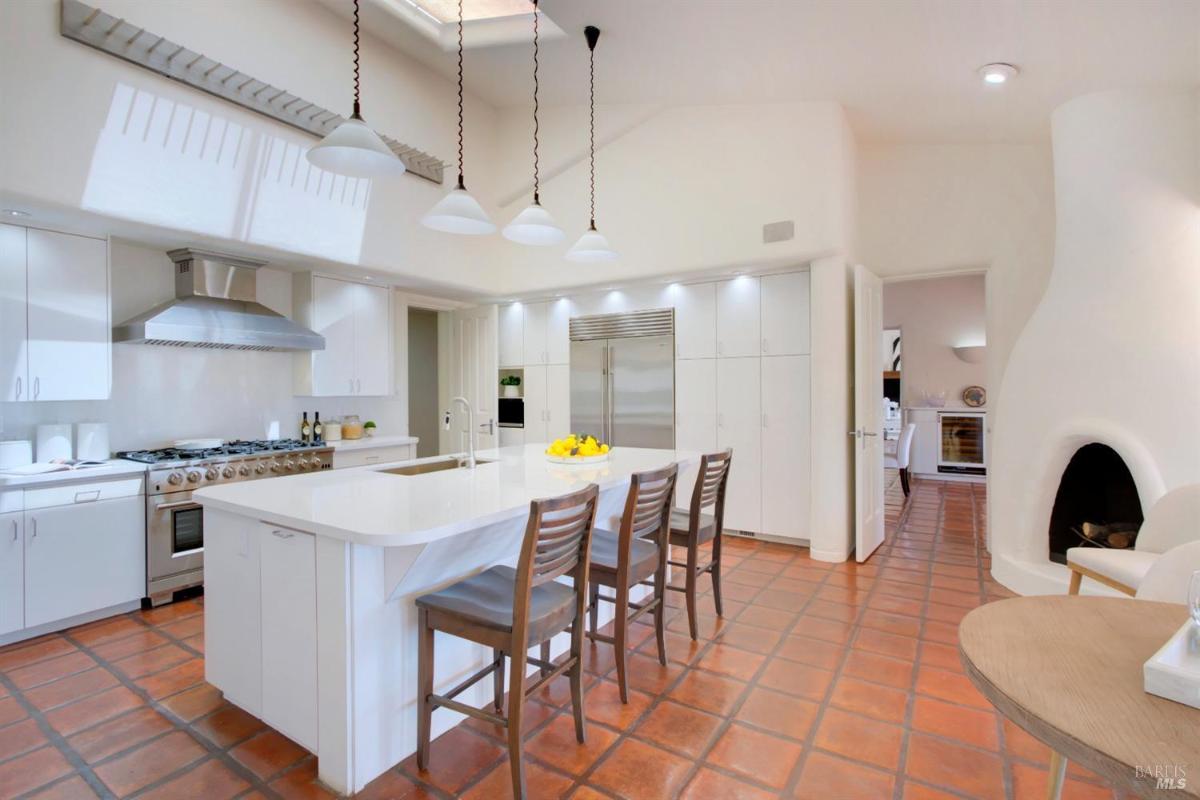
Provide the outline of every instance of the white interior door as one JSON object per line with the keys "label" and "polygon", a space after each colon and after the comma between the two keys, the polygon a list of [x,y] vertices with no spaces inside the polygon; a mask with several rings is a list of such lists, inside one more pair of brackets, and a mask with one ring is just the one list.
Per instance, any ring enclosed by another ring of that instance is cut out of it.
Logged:
{"label": "white interior door", "polygon": [[[476,446],[481,449],[499,446],[496,431],[498,388],[498,349],[497,340],[498,322],[496,306],[490,305],[452,311],[451,354],[449,397],[464,396],[475,410]],[[455,410],[455,430],[461,434],[452,440],[451,449],[466,450],[467,418],[460,410]]]}
{"label": "white interior door", "polygon": [[854,381],[855,430],[850,433],[855,439],[856,560],[864,562],[884,540],[885,530],[883,450],[882,441],[882,377],[883,365],[882,342],[882,284],[880,279],[861,265],[856,265],[854,275],[855,344]]}

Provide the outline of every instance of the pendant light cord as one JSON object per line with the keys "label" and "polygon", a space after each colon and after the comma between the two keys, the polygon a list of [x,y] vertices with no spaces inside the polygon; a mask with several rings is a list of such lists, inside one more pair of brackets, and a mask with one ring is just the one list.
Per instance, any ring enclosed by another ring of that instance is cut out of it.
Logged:
{"label": "pendant light cord", "polygon": [[464,176],[464,27],[463,0],[459,0],[458,5],[458,142],[458,179],[457,188],[465,191]]}
{"label": "pendant light cord", "polygon": [[595,219],[595,104],[594,81],[594,43],[589,41],[589,151],[590,173],[590,230],[596,230]]}
{"label": "pendant light cord", "polygon": [[360,109],[360,74],[359,61],[360,43],[359,20],[359,0],[354,0],[353,5],[353,17],[354,39],[353,47],[354,73],[354,92],[353,111],[352,118],[361,120]]}
{"label": "pendant light cord", "polygon": [[534,146],[533,150],[534,160],[534,190],[533,201],[535,205],[540,205],[539,192],[540,188],[539,173],[539,128],[538,119],[539,105],[538,101],[539,89],[538,77],[539,69],[539,19],[538,0],[531,0],[534,8],[533,68],[533,116],[534,134],[533,138]]}

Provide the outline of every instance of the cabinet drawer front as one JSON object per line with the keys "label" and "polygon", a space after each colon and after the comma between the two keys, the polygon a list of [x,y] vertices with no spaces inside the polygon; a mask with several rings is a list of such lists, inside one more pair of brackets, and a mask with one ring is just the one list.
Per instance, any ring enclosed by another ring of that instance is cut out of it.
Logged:
{"label": "cabinet drawer front", "polygon": [[24,492],[19,489],[7,491],[0,491],[0,513],[18,512],[24,509]]}
{"label": "cabinet drawer front", "polygon": [[413,459],[412,445],[398,445],[375,448],[356,449],[347,451],[335,448],[334,457],[334,468],[338,469],[376,464],[382,464]]}
{"label": "cabinet drawer front", "polygon": [[79,483],[25,490],[24,495],[24,506],[26,510],[83,504],[129,497],[137,497],[143,493],[143,477],[139,476],[116,480]]}
{"label": "cabinet drawer front", "polygon": [[25,626],[31,627],[139,599],[145,593],[145,528],[143,502],[136,496],[79,505],[31,510],[24,513],[25,554]]}

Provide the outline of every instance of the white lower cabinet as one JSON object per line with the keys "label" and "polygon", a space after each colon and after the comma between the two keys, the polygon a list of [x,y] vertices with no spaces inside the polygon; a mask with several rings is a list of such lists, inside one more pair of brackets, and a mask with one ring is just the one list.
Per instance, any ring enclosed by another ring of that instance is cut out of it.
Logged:
{"label": "white lower cabinet", "polygon": [[726,527],[736,530],[762,532],[761,455],[762,447],[761,434],[760,357],[717,359],[717,449],[733,448],[733,458],[726,494],[724,523]]}
{"label": "white lower cabinet", "polygon": [[0,514],[0,635],[19,630],[24,627],[24,525],[21,511]]}
{"label": "white lower cabinet", "polygon": [[[811,483],[811,368],[809,355],[762,358],[762,532],[772,536],[801,539],[809,539],[808,524],[810,517]],[[735,457],[735,469],[741,465]]]}
{"label": "white lower cabinet", "polygon": [[351,449],[335,448],[333,455],[333,468],[338,469],[376,464],[382,464],[415,459],[415,445],[393,445],[373,448],[357,448]]}
{"label": "white lower cabinet", "polygon": [[217,624],[205,624],[205,677],[208,682],[218,687],[229,700],[255,716],[262,717],[262,634],[260,558],[260,530],[245,524],[245,519],[219,510],[205,510],[205,592],[204,607],[206,620],[217,620]]}
{"label": "white lower cabinet", "polygon": [[139,599],[145,594],[145,542],[144,501],[140,495],[26,510],[24,514],[24,627],[29,628]]}
{"label": "white lower cabinet", "polygon": [[318,744],[318,715],[315,535],[264,524],[260,526],[261,570],[262,715],[276,728],[312,752],[316,752]]}
{"label": "white lower cabinet", "polygon": [[[702,453],[711,453],[717,451],[717,360],[712,358],[676,361],[675,397],[676,447],[681,450]],[[688,508],[699,468],[697,464],[681,471],[677,479],[676,505],[682,508]]]}
{"label": "white lower cabinet", "polygon": [[498,429],[499,443],[501,447],[523,445],[525,442],[525,434],[523,428],[518,428],[500,427]]}

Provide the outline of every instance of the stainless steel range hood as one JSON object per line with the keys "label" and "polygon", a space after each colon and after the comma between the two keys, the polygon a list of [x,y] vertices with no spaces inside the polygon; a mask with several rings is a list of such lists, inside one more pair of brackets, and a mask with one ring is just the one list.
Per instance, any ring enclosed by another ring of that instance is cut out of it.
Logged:
{"label": "stainless steel range hood", "polygon": [[113,328],[113,342],[120,342],[190,347],[266,351],[295,351],[324,350],[325,338],[256,302],[256,270],[267,262],[189,248],[167,252],[175,266],[176,298]]}

